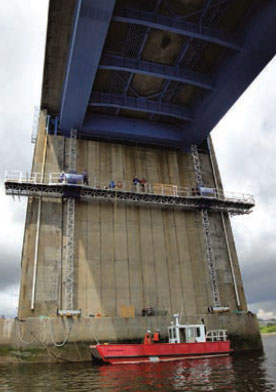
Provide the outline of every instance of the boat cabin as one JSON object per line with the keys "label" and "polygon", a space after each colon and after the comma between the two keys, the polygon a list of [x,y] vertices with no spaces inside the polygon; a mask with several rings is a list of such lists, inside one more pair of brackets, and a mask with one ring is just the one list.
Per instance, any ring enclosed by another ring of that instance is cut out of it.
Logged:
{"label": "boat cabin", "polygon": [[179,324],[179,322],[178,315],[174,315],[175,319],[175,323],[168,327],[169,339],[169,343],[189,343],[202,342],[206,342],[206,336],[205,325],[203,324]]}
{"label": "boat cabin", "polygon": [[169,343],[196,343],[210,341],[214,342],[215,341],[227,341],[227,335],[226,330],[213,330],[206,332],[206,328],[204,324],[179,324],[179,315],[175,313],[175,323],[171,322],[171,326],[168,327]]}

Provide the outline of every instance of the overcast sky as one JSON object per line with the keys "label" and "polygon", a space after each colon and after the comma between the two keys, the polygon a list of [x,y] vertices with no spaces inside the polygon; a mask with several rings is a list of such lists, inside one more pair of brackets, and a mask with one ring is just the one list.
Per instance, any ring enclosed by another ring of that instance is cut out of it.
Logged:
{"label": "overcast sky", "polygon": [[[221,121],[212,133],[225,190],[254,194],[256,201],[255,211],[251,215],[231,218],[249,308],[262,317],[276,317],[276,256],[276,198],[276,154],[275,150],[276,142],[276,91],[275,87],[276,75],[276,60],[274,59]],[[0,10],[0,88],[0,130],[2,143],[0,145],[0,178],[1,182],[0,199],[0,313],[10,317],[15,316],[18,298],[21,252],[23,238],[26,201],[22,198],[20,202],[4,195],[3,179],[5,170],[18,169],[26,171],[30,170],[33,146],[30,142],[32,130],[34,106],[39,106],[42,75],[48,0],[11,0],[7,2],[1,1]]]}

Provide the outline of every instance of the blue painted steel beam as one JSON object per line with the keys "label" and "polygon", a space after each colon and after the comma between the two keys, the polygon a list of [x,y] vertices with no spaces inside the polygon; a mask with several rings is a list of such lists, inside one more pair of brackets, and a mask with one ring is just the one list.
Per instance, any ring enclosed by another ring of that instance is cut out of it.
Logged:
{"label": "blue painted steel beam", "polygon": [[104,54],[102,58],[99,67],[100,69],[104,69],[120,71],[124,71],[134,73],[176,81],[193,85],[200,87],[204,89],[213,90],[215,85],[213,84],[210,76],[202,74],[187,70],[179,66],[174,66],[155,63],[145,61],[141,61],[129,58],[122,57],[108,54]]}
{"label": "blue painted steel beam", "polygon": [[215,93],[209,93],[208,96],[204,97],[194,110],[195,121],[191,124],[187,124],[187,131],[191,136],[192,144],[199,144],[204,140],[223,116],[230,108],[269,62],[276,54],[276,1],[269,1],[264,4],[263,2],[256,2],[254,12],[251,17],[243,27],[243,34],[242,38],[244,43],[242,51],[220,63],[220,66],[216,74],[216,89]]}
{"label": "blue painted steel beam", "polygon": [[[197,15],[201,15],[203,12],[205,13],[206,4],[204,7],[195,11],[189,13],[182,16],[181,17],[182,19],[186,19]],[[208,7],[209,10],[212,9],[216,8],[227,3],[229,3],[233,0],[217,0],[215,3],[215,0],[212,1],[214,2],[210,5]]]}
{"label": "blue painted steel beam", "polygon": [[[137,61],[139,61],[141,60],[141,56],[145,46],[150,32],[150,28],[148,28],[147,27],[146,32],[143,37],[143,39],[141,45],[139,49]],[[133,79],[134,74],[132,73],[131,73],[128,79],[126,86],[124,90],[124,94],[126,95],[129,88]],[[156,7],[160,7],[160,2],[162,1],[158,0]]]}
{"label": "blue painted steel beam", "polygon": [[202,29],[202,22],[213,0],[206,0],[205,5],[203,8],[202,12],[200,16],[199,20],[200,32]]}
{"label": "blue painted steel beam", "polygon": [[67,68],[63,89],[61,101],[60,124],[61,129],[81,128],[85,115],[100,58],[116,0],[77,0],[73,30]]}
{"label": "blue painted steel beam", "polygon": [[199,39],[220,45],[235,50],[240,50],[241,48],[238,42],[230,35],[222,31],[202,26],[200,29],[198,24],[162,15],[157,15],[140,10],[123,8],[123,9],[117,10],[113,17],[113,21],[125,23],[143,25],[155,29],[163,30],[186,36],[193,38]]}
{"label": "blue painted steel beam", "polygon": [[127,109],[135,111],[158,114],[175,118],[186,121],[191,121],[193,120],[191,112],[188,108],[178,105],[169,104],[153,101],[148,100],[145,98],[136,98],[122,95],[97,92],[93,92],[88,106],[97,107],[110,107],[114,108]]}
{"label": "blue painted steel beam", "polygon": [[180,148],[184,144],[185,138],[185,133],[182,128],[163,123],[151,122],[144,120],[122,117],[117,117],[115,120],[113,116],[102,115],[95,113],[88,113],[83,126],[81,130],[80,129],[82,135],[93,138],[101,138],[110,140],[127,141],[142,143],[151,143],[163,145],[168,145]]}

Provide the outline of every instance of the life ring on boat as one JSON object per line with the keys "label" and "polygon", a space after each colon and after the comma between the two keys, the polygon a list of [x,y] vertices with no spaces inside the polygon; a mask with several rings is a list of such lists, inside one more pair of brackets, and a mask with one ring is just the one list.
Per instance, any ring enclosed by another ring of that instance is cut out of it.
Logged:
{"label": "life ring on boat", "polygon": [[116,185],[117,185],[117,188],[122,188],[123,187],[123,183],[120,181],[118,181]]}

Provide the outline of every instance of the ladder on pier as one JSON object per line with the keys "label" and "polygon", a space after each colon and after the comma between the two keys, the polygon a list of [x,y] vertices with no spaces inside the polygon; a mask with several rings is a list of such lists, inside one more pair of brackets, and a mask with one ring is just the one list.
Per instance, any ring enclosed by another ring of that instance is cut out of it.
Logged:
{"label": "ladder on pier", "polygon": [[[66,256],[64,290],[65,288],[65,303],[64,303],[66,311],[69,313],[74,310],[74,263],[75,225],[75,198],[71,197],[68,197],[67,202],[67,211],[66,234],[67,241],[66,244]],[[77,130],[72,129],[70,133],[69,152],[69,172],[76,171],[77,139]]]}
{"label": "ladder on pier", "polygon": [[[201,211],[202,225],[205,238],[207,258],[208,267],[211,284],[211,287],[213,299],[213,303],[214,307],[220,307],[220,299],[217,280],[217,276],[215,266],[215,261],[211,239],[209,228],[209,219],[207,209],[202,209]],[[191,148],[191,152],[193,161],[194,169],[196,180],[196,185],[199,187],[203,185],[199,156],[197,146],[192,144]]]}

